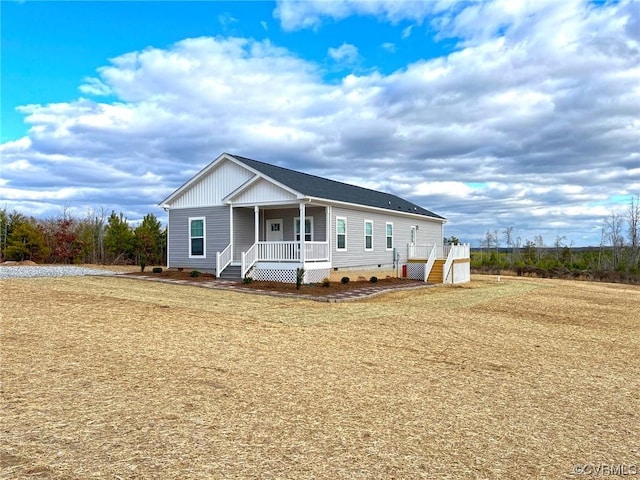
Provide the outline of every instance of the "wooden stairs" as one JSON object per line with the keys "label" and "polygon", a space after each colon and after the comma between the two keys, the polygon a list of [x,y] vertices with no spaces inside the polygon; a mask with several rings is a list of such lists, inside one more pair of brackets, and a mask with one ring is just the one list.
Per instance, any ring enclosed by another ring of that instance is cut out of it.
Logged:
{"label": "wooden stairs", "polygon": [[444,283],[443,272],[444,265],[446,261],[445,259],[436,259],[430,272],[427,281],[429,283]]}

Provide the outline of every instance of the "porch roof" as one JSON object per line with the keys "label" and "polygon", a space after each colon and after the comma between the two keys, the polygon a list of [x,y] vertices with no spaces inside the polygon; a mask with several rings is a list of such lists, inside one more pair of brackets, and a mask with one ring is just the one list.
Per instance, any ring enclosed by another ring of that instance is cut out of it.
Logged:
{"label": "porch roof", "polygon": [[445,218],[395,195],[352,185],[266,163],[236,155],[226,154],[231,157],[283,185],[306,196],[322,199],[374,207],[396,212],[417,214],[433,218],[445,220]]}

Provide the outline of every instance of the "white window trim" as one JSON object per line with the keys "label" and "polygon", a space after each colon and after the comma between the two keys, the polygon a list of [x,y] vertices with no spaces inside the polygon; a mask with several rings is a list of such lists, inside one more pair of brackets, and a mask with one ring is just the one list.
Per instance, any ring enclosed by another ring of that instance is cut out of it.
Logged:
{"label": "white window trim", "polygon": [[415,226],[411,226],[410,237],[410,244],[415,245],[417,244],[417,235],[418,227],[414,225]]}
{"label": "white window trim", "polygon": [[[206,217],[188,217],[188,246],[189,258],[194,258],[201,259],[206,258]],[[192,238],[201,238],[199,237],[191,237],[191,225],[192,221],[196,221],[201,219],[203,223],[203,255],[192,255],[192,241],[191,243]]]}
{"label": "white window trim", "polygon": [[[373,220],[364,219],[364,250],[367,251],[373,251],[374,249],[374,224]],[[371,241],[371,247],[367,248],[366,244],[367,246],[366,240],[368,235],[367,234],[367,223],[371,224],[371,235],[370,233]]]}
{"label": "white window trim", "polygon": [[[314,217],[312,216],[306,216],[305,218],[305,222],[306,224],[306,220],[310,220],[310,226],[311,230],[310,235],[311,239],[309,240],[304,240],[307,241],[314,241]],[[298,216],[299,217],[294,217],[293,225],[294,235],[294,240],[296,241],[300,241],[296,238],[299,232],[296,232],[296,227],[299,223],[300,217]]]}
{"label": "white window trim", "polygon": [[[335,242],[336,251],[342,252],[347,251],[348,244],[347,243],[347,237],[348,227],[347,218],[345,217],[336,217],[336,235],[335,239],[336,243]],[[344,248],[339,248],[338,245],[338,221],[343,219],[345,227],[345,231],[344,235],[345,237]]]}
{"label": "white window trim", "polygon": [[[394,246],[394,227],[393,222],[386,222],[385,229],[385,246],[387,251],[392,251]],[[391,241],[391,247],[388,247],[388,243],[387,241],[389,237],[387,228],[390,224],[391,226],[391,237],[390,235]]]}

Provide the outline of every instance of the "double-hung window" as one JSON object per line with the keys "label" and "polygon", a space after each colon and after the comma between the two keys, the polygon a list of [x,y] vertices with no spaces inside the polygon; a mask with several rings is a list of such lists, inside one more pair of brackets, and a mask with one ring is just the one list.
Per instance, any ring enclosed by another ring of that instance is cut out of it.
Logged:
{"label": "double-hung window", "polygon": [[386,223],[386,249],[389,250],[393,249],[393,223]]}
{"label": "double-hung window", "polygon": [[[305,217],[305,241],[313,241],[313,217]],[[300,218],[296,217],[294,221],[295,227],[295,237],[296,241],[300,241]]]}
{"label": "double-hung window", "polygon": [[189,218],[189,257],[206,257],[205,244],[205,217],[199,217],[197,218]]}
{"label": "double-hung window", "polygon": [[347,222],[346,218],[340,217],[336,217],[336,250],[346,250],[347,248],[346,233],[347,235]]}
{"label": "double-hung window", "polygon": [[370,251],[373,250],[373,221],[369,220],[364,220],[364,246],[366,251]]}

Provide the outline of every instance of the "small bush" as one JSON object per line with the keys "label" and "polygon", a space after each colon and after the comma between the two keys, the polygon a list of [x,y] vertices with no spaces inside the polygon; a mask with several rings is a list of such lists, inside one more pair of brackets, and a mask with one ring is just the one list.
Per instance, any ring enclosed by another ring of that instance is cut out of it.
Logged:
{"label": "small bush", "polygon": [[341,283],[344,284],[348,284],[350,282],[350,278],[346,276],[341,278]]}
{"label": "small bush", "polygon": [[378,278],[376,276],[372,276],[369,281],[372,283],[376,283],[378,282]]}
{"label": "small bush", "polygon": [[162,267],[154,267],[152,270],[153,273],[156,274],[162,273],[163,270]]}
{"label": "small bush", "polygon": [[196,278],[194,277],[199,277],[201,274],[202,273],[197,270],[193,270],[190,272],[190,276]]}
{"label": "small bush", "polygon": [[330,279],[325,277],[322,281],[322,286],[325,287],[329,287],[331,282],[330,283]]}
{"label": "small bush", "polygon": [[303,268],[297,268],[296,271],[296,289],[299,290],[304,280],[305,273],[305,269]]}
{"label": "small bush", "polygon": [[253,278],[249,276],[245,276],[242,281],[245,284],[249,284],[253,282]]}

